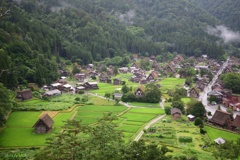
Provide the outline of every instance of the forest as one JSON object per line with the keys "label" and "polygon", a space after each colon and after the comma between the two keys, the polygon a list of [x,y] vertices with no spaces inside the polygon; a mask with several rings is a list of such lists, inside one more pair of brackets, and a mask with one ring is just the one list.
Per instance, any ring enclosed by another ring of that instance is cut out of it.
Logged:
{"label": "forest", "polygon": [[[8,11],[6,15],[2,14],[0,21],[0,66],[1,74],[0,81],[9,88],[16,88],[17,84],[25,84],[29,82],[34,82],[40,85],[49,84],[58,78],[57,70],[62,68],[59,58],[64,58],[81,65],[124,56],[125,58],[134,53],[139,55],[148,56],[155,55],[163,62],[168,60],[166,55],[180,53],[189,56],[200,56],[206,53],[210,58],[223,59],[228,54],[239,55],[239,43],[237,43],[240,37],[236,37],[232,43],[225,44],[221,37],[208,33],[207,28],[222,25],[226,26],[233,33],[238,33],[238,16],[240,11],[237,10],[239,2],[232,3],[229,7],[230,0],[223,3],[220,1],[209,2],[206,0],[197,1],[193,0],[173,0],[169,1],[157,0],[94,0],[89,1],[85,0],[54,0],[50,1],[44,0],[14,0],[8,1],[4,0],[0,2],[1,9],[1,13]],[[234,14],[229,11],[234,9]],[[224,14],[219,13],[224,10]],[[207,7],[206,3],[210,3]],[[231,19],[227,19],[230,15]]]}

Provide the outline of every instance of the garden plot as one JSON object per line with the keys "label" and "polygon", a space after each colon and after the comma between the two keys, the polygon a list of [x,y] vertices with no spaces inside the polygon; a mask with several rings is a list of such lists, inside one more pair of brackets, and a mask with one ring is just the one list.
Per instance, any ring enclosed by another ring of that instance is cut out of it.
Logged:
{"label": "garden plot", "polygon": [[165,145],[169,145],[173,147],[182,148],[191,148],[197,150],[201,150],[201,147],[203,144],[202,138],[207,137],[207,135],[201,135],[200,132],[199,128],[194,125],[193,122],[189,122],[186,117],[187,116],[183,116],[182,119],[181,119],[177,121],[173,121],[171,120],[171,116],[167,116],[164,121],[161,121],[157,123],[148,130],[146,134],[144,134],[143,138],[147,141],[153,141],[151,140],[157,141],[161,144]]}
{"label": "garden plot", "polygon": [[50,98],[49,97],[49,101],[46,101],[41,99],[33,98],[33,99],[18,103],[20,107],[19,107],[16,109],[23,110],[30,110],[43,111],[41,110],[54,111],[65,110],[69,108],[74,105],[75,99],[76,98],[81,96],[78,94],[63,94],[61,95]]}

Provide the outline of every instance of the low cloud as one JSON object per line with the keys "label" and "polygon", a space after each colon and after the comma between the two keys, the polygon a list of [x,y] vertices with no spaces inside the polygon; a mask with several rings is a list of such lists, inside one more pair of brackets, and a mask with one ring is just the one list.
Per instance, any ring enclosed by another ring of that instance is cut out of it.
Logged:
{"label": "low cloud", "polygon": [[120,21],[125,23],[128,24],[133,24],[133,21],[136,15],[135,11],[134,10],[130,10],[128,11],[123,14],[118,15],[118,17]]}
{"label": "low cloud", "polygon": [[225,44],[227,44],[233,42],[240,42],[240,34],[239,32],[235,32],[231,30],[223,25],[219,25],[214,28],[215,27],[207,27],[207,32],[208,34],[216,36],[222,39]]}

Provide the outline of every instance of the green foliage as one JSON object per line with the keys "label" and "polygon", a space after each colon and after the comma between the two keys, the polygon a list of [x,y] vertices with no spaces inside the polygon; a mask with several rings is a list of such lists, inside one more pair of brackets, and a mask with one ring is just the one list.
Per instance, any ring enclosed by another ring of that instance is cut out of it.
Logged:
{"label": "green foliage", "polygon": [[171,108],[176,108],[180,109],[183,114],[185,113],[184,103],[180,100],[176,101],[173,101],[171,106],[173,107]]}
{"label": "green foliage", "polygon": [[80,97],[76,97],[75,100],[76,101],[80,101]]}
{"label": "green foliage", "polygon": [[179,142],[186,143],[191,143],[192,141],[192,137],[182,136],[179,137]]}
{"label": "green foliage", "polygon": [[198,117],[197,117],[194,122],[194,125],[198,126],[203,125],[203,121]]}
{"label": "green foliage", "polygon": [[192,99],[187,105],[187,113],[190,114],[194,115],[196,117],[200,117],[200,118],[204,116],[206,112],[205,108],[202,103],[202,102],[197,101]]}
{"label": "green foliage", "polygon": [[167,115],[171,115],[171,107],[165,106],[167,107],[164,107],[165,112]]}
{"label": "green foliage", "polygon": [[240,92],[240,74],[233,73],[230,73],[226,74],[221,75],[221,77],[220,77],[223,81],[225,87],[231,90],[232,90],[233,93],[239,94]]}
{"label": "green foliage", "polygon": [[161,99],[161,93],[159,89],[156,85],[152,84],[147,84],[145,88],[145,94],[146,102],[151,103],[158,103]]}
{"label": "green foliage", "polygon": [[121,89],[122,93],[124,94],[128,92],[129,92],[129,87],[127,85],[123,85],[123,87]]}
{"label": "green foliage", "polygon": [[207,131],[203,128],[201,126],[200,131],[200,133],[203,134],[203,135],[207,133]]}
{"label": "green foliage", "polygon": [[223,144],[219,145],[217,145],[215,151],[214,149],[214,154],[217,160],[218,159],[238,159],[240,154],[240,139],[239,139],[235,141],[227,141]]}
{"label": "green foliage", "polygon": [[136,100],[136,99],[135,95],[131,92],[129,92],[125,94],[124,93],[121,99],[123,102],[132,102]]}
{"label": "green foliage", "polygon": [[4,125],[6,122],[6,117],[8,113],[12,107],[13,106],[13,102],[11,100],[10,93],[7,88],[6,89],[2,83],[0,83],[0,127]]}

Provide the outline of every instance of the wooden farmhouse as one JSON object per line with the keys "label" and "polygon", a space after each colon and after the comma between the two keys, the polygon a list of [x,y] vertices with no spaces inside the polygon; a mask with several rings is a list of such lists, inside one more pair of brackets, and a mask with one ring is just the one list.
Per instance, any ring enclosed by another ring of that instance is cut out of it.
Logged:
{"label": "wooden farmhouse", "polygon": [[61,95],[62,92],[60,90],[56,89],[48,91],[46,91],[43,95],[43,96],[48,97],[56,96],[57,95]]}
{"label": "wooden farmhouse", "polygon": [[194,87],[190,89],[189,92],[190,97],[195,98],[197,99],[199,96],[199,90],[195,87]]}
{"label": "wooden farmhouse", "polygon": [[228,126],[230,121],[231,121],[231,117],[230,113],[219,110],[216,110],[216,111],[213,116],[209,121],[211,123],[215,125],[222,126],[220,127],[224,127]]}
{"label": "wooden farmhouse", "polygon": [[158,73],[155,71],[154,71],[150,73],[147,78],[146,78],[148,82],[152,82],[156,81],[158,77]]}
{"label": "wooden farmhouse", "polygon": [[175,119],[181,118],[182,113],[180,109],[176,108],[172,108],[171,111],[172,118]]}
{"label": "wooden farmhouse", "polygon": [[16,97],[17,99],[22,100],[22,101],[27,100],[32,98],[32,91],[30,90],[21,90],[23,91],[18,91]]}
{"label": "wooden farmhouse", "polygon": [[137,97],[143,97],[145,95],[144,92],[144,87],[141,85],[135,90],[134,95]]}
{"label": "wooden farmhouse", "polygon": [[240,115],[236,115],[236,116],[232,123],[232,130],[236,130],[240,129]]}
{"label": "wooden farmhouse", "polygon": [[121,79],[117,78],[116,77],[113,81],[113,84],[116,85],[121,85],[122,83]]}
{"label": "wooden farmhouse", "polygon": [[171,65],[167,65],[164,70],[164,74],[175,73],[176,72],[175,68]]}
{"label": "wooden farmhouse", "polygon": [[235,94],[228,94],[227,96],[222,98],[222,103],[224,106],[229,108],[233,110],[239,110],[240,108],[240,96]]}
{"label": "wooden farmhouse", "polygon": [[95,89],[99,89],[98,84],[97,82],[87,82],[85,83],[84,83],[83,87],[84,87],[88,90]]}
{"label": "wooden farmhouse", "polygon": [[33,126],[34,129],[35,127],[35,133],[47,133],[52,130],[52,126],[54,122],[51,117],[47,114],[44,114],[43,116],[39,118],[39,119]]}
{"label": "wooden farmhouse", "polygon": [[184,61],[184,59],[179,53],[173,60],[175,64],[179,64]]}

